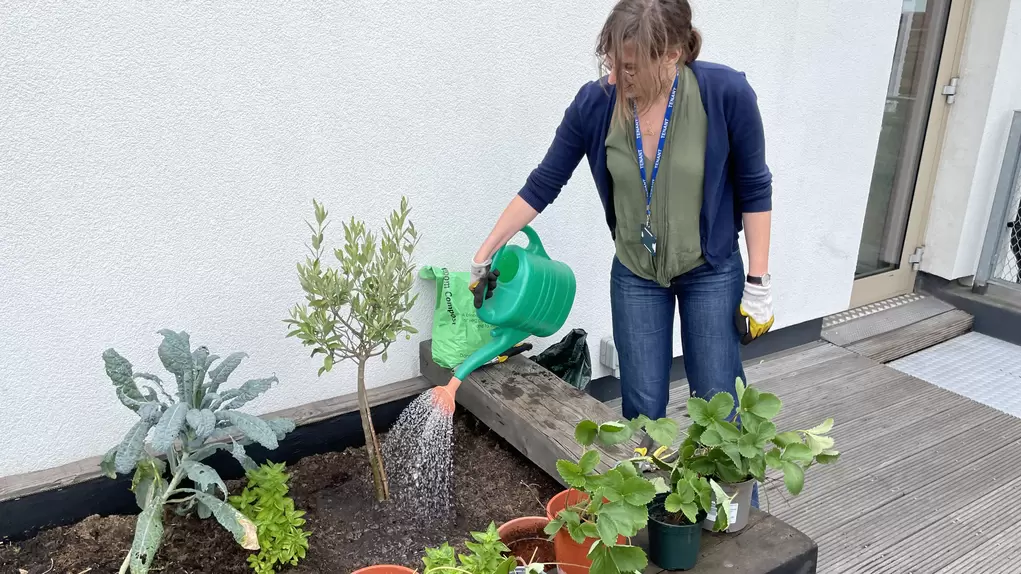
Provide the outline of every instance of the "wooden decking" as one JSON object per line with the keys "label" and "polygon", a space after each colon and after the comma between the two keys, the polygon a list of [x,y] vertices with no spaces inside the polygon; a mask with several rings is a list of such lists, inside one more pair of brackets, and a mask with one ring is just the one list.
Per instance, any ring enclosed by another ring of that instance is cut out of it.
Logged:
{"label": "wooden decking", "polygon": [[[750,384],[779,395],[785,406],[776,421],[781,430],[808,428],[831,416],[836,420],[832,435],[843,457],[837,465],[814,467],[807,472],[805,489],[799,497],[790,497],[775,476],[763,487],[762,504],[769,512],[810,536],[819,546],[819,573],[994,573],[1021,572],[1021,524],[1009,510],[1021,493],[1021,420],[897,371],[881,363],[905,352],[907,341],[925,339],[925,347],[970,329],[970,318],[954,310],[924,318],[925,325],[943,328],[940,336],[916,323],[846,343],[846,348],[822,340],[745,366]],[[558,457],[576,455],[572,427],[582,416],[599,420],[620,416],[619,401],[601,404],[520,357],[501,366],[484,369],[467,384],[459,394],[459,402],[473,412],[490,411],[483,420],[504,419],[525,454],[556,477],[552,464]],[[669,416],[683,415],[688,392],[683,380],[672,387]]]}

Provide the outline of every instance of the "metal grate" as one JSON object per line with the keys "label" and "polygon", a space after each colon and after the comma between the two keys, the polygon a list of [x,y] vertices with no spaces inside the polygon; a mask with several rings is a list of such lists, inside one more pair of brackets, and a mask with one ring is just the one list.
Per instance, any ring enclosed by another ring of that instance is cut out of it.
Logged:
{"label": "metal grate", "polygon": [[988,282],[1008,284],[1021,289],[1021,109],[1013,112],[1010,129],[1008,135],[980,259],[976,272],[973,289],[981,293],[985,291]]}
{"label": "metal grate", "polygon": [[992,278],[1013,283],[1021,283],[1021,168],[1015,172],[1013,187],[1008,205],[1008,218],[998,242],[1001,247],[996,256]]}

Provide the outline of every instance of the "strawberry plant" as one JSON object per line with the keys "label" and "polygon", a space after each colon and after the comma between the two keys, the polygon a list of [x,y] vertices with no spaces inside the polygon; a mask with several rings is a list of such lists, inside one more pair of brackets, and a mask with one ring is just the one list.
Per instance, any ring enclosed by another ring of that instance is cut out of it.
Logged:
{"label": "strawberry plant", "polygon": [[516,565],[515,558],[505,556],[510,550],[501,540],[495,524],[491,522],[485,532],[471,532],[472,539],[464,544],[470,553],[455,555],[455,550],[447,543],[435,548],[427,548],[423,561],[425,568],[423,574],[441,574],[445,572],[464,574],[508,574],[514,570]]}
{"label": "strawberry plant", "polygon": [[627,542],[648,524],[648,506],[658,494],[669,490],[663,478],[649,480],[638,470],[637,463],[653,461],[644,451],[634,458],[623,460],[603,472],[598,471],[602,456],[596,445],[610,447],[630,441],[637,431],[644,429],[655,444],[670,446],[678,437],[678,424],[670,419],[651,420],[642,416],[632,421],[599,423],[588,420],[581,421],[575,428],[575,438],[584,449],[578,461],[559,460],[556,469],[567,484],[581,494],[577,497],[569,496],[567,505],[546,528],[546,534],[553,536],[563,529],[576,544],[585,544],[587,539],[594,539],[587,553],[591,574],[613,574],[643,570],[648,562],[645,551]]}
{"label": "strawberry plant", "polygon": [[229,497],[230,504],[256,524],[260,550],[258,554],[250,555],[247,560],[256,574],[275,574],[277,567],[283,565],[296,565],[307,554],[309,533],[303,529],[305,512],[294,508],[294,500],[287,496],[289,475],[285,472],[283,463],[275,464],[269,462],[256,469],[246,471],[247,485],[239,495]]}
{"label": "strawberry plant", "polygon": [[[202,461],[218,450],[228,450],[246,470],[258,466],[245,452],[244,446],[253,442],[274,450],[282,438],[295,427],[288,419],[265,420],[236,410],[265,392],[277,381],[276,377],[249,380],[236,389],[220,389],[246,355],[234,352],[221,361],[204,346],[191,350],[189,334],[165,329],[159,332],[164,338],[158,349],[159,359],[176,381],[176,399],[169,394],[163,381],[157,375],[134,372],[132,364],[111,348],[102,353],[107,375],[113,383],[118,400],[139,417],[120,444],[110,449],[101,462],[103,473],[111,478],[134,471],[132,488],[140,509],[133,542],[119,573],[145,574],[149,570],[162,543],[164,505],[170,505],[181,515],[195,511],[200,518],[215,517],[245,549],[259,550],[256,525],[226,501],[227,488],[217,472]],[[181,486],[185,479],[191,480],[195,488]]]}
{"label": "strawberry plant", "polygon": [[798,495],[804,487],[805,470],[815,464],[829,464],[838,461],[839,452],[833,449],[834,441],[828,434],[834,425],[832,418],[813,428],[778,433],[773,419],[780,413],[783,404],[777,396],[745,385],[740,378],[736,380],[737,408],[732,394],[725,392],[717,393],[708,401],[695,397],[688,399],[688,413],[693,422],[688,431],[688,437],[682,447],[691,455],[687,467],[699,474],[733,485],[753,478],[760,482],[765,482],[767,467],[783,472],[785,488],[793,495]]}
{"label": "strawberry plant", "polygon": [[419,237],[409,217],[410,209],[406,198],[402,198],[400,209],[393,211],[380,235],[368,231],[364,223],[353,219],[343,226],[345,242],[343,248],[333,250],[340,268],[329,268],[325,262],[324,232],[327,227],[328,212],[322,204],[313,201],[316,225],[308,224],[312,232],[310,255],[304,264],[298,263],[298,276],[307,303],[293,306],[290,319],[284,321],[292,327],[287,336],[298,338],[304,346],[312,348],[311,356],[322,355],[323,364],[318,371],[319,377],[331,370],[338,361],[349,360],[357,364],[357,387],[359,411],[377,499],[381,501],[389,498],[389,488],[379,442],[372,422],[365,380],[366,367],[370,359],[379,356],[385,363],[389,346],[401,335],[408,339],[417,332],[407,317],[418,296],[411,293],[414,280],[412,255]]}

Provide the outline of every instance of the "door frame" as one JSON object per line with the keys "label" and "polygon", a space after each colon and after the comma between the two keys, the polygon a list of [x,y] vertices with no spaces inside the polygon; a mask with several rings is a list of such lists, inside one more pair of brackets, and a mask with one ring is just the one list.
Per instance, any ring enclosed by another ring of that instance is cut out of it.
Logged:
{"label": "door frame", "polygon": [[944,86],[949,85],[952,78],[958,77],[972,0],[951,0],[945,33],[928,116],[906,229],[899,268],[854,280],[850,301],[850,308],[877,302],[892,297],[913,292],[917,273],[917,264],[912,264],[910,260],[918,248],[924,250],[924,240],[936,177],[951,106],[942,92]]}

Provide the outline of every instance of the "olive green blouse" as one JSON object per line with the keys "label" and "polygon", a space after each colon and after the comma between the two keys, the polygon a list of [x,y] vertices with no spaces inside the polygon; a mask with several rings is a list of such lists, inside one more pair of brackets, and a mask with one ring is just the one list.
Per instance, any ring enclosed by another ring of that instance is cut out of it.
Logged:
{"label": "olive green blouse", "polygon": [[[652,230],[657,242],[655,258],[648,252],[641,240],[641,232],[646,216],[646,196],[637,160],[636,141],[633,124],[625,126],[613,120],[606,138],[607,164],[613,184],[613,199],[617,220],[615,247],[617,256],[622,264],[638,276],[668,287],[674,278],[705,263],[701,249],[699,227],[702,202],[707,128],[707,119],[696,78],[690,68],[683,66],[679,70],[677,95],[653,192],[651,207]],[[650,178],[658,141],[643,138],[646,157],[646,174]]]}

